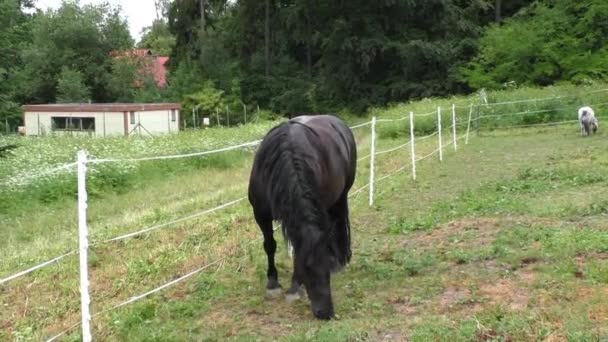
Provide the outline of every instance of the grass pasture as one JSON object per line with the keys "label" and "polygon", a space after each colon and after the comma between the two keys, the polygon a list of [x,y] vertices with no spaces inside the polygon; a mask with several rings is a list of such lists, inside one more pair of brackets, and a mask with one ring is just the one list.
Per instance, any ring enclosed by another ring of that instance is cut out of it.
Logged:
{"label": "grass pasture", "polygon": [[[353,263],[333,277],[332,287],[338,318],[330,322],[314,321],[306,300],[289,306],[283,299],[265,298],[266,260],[258,230],[246,201],[225,209],[123,241],[100,244],[90,248],[90,264],[94,339],[102,341],[168,341],[201,340],[268,341],[511,341],[534,340],[557,341],[599,341],[608,339],[608,195],[608,136],[601,127],[598,135],[585,139],[580,137],[577,125],[525,129],[485,131],[466,145],[460,140],[457,152],[446,146],[443,164],[436,155],[418,164],[418,181],[412,182],[409,168],[377,183],[375,206],[368,207],[366,190],[350,199],[353,230]],[[128,191],[99,191],[89,202],[91,240],[96,242],[192,214],[244,196],[252,151],[236,151],[202,165],[146,162],[130,177]],[[79,322],[78,257],[70,256],[58,263],[0,287],[0,340],[44,340]],[[12,211],[3,211],[0,220],[0,278],[77,247],[76,206],[74,198],[62,197]],[[376,157],[378,179],[409,163],[409,147]],[[378,152],[405,143],[401,127],[394,123],[378,123]],[[109,311],[113,306],[213,262],[211,267],[174,286],[129,305]],[[289,285],[291,265],[283,243],[279,243],[277,262],[282,286]],[[362,157],[369,153],[369,127],[355,130]],[[436,149],[436,137],[415,143],[420,157]],[[361,161],[354,190],[368,183],[369,164]],[[76,341],[81,338],[77,327],[61,340]],[[35,193],[15,195],[20,201]],[[447,127],[443,140],[451,140]]]}

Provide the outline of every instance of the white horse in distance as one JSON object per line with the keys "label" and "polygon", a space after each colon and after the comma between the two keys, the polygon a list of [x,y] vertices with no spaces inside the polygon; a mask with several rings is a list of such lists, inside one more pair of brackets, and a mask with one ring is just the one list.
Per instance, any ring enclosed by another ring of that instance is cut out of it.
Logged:
{"label": "white horse in distance", "polygon": [[599,123],[592,108],[588,106],[584,106],[586,107],[581,107],[578,111],[578,118],[581,128],[581,136],[588,136],[596,132],[599,126]]}

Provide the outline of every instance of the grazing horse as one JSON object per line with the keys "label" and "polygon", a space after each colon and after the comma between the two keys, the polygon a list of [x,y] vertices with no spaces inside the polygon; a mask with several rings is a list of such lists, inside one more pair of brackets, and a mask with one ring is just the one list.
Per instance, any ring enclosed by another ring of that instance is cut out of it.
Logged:
{"label": "grazing horse", "polygon": [[347,265],[351,258],[351,240],[348,201],[348,193],[354,182],[356,170],[356,144],[351,130],[339,118],[328,115],[311,116],[298,116],[271,129],[264,138],[256,154],[249,183],[249,198],[256,221],[264,236],[264,248],[268,258],[267,281],[267,291],[272,295],[280,294],[281,290],[274,261],[276,242],[273,236],[273,220],[281,221],[283,237],[293,245],[294,252],[292,284],[286,297],[289,302],[300,298],[302,284],[310,300],[313,314],[320,319],[331,319],[334,315],[329,275]]}
{"label": "grazing horse", "polygon": [[595,134],[597,130],[599,126],[598,121],[592,108],[587,106],[581,107],[578,111],[578,118],[581,128],[581,135],[583,136],[587,135],[588,137],[591,133],[591,130]]}

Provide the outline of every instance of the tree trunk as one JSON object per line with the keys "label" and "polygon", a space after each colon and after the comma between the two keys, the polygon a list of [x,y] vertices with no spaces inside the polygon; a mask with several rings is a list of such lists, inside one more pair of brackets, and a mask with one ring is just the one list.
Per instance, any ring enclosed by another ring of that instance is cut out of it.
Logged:
{"label": "tree trunk", "polygon": [[270,76],[270,0],[266,0],[265,13],[265,72],[266,76]]}
{"label": "tree trunk", "polygon": [[307,37],[306,50],[307,57],[306,55],[307,61],[307,72],[309,77],[312,77],[312,43],[311,22],[310,17],[311,16],[307,15],[306,22],[306,33]]}
{"label": "tree trunk", "polygon": [[200,25],[201,23],[201,34],[204,34],[206,31],[206,23],[205,10],[206,0],[200,0],[200,4],[201,20]]}
{"label": "tree trunk", "polygon": [[201,15],[200,22],[201,27],[200,28],[200,32],[198,38],[198,44],[200,48],[200,53],[199,57],[201,64],[203,61],[204,57],[206,30],[206,18],[205,14],[206,4],[207,0],[200,0],[200,11]]}
{"label": "tree trunk", "polygon": [[502,7],[502,0],[496,0],[495,3],[495,22],[499,23],[500,22],[502,21],[502,15],[501,17]]}

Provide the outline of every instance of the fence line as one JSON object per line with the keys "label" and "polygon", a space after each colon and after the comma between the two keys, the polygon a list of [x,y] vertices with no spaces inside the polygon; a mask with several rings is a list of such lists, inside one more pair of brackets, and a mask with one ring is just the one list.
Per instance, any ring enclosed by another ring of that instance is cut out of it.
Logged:
{"label": "fence line", "polygon": [[555,122],[545,123],[535,124],[523,125],[505,126],[497,128],[499,129],[503,129],[522,128],[533,127],[548,126],[552,126],[566,124],[578,123],[580,121],[576,120],[569,120],[567,121]]}
{"label": "fence line", "polygon": [[454,105],[452,105],[452,127],[451,127],[453,131],[453,140],[454,150],[457,151],[457,134],[456,130],[457,126],[456,119],[456,106]]}
{"label": "fence line", "polygon": [[[69,163],[58,166],[50,169],[37,172],[33,171],[25,175],[13,176],[9,178],[5,181],[5,185],[12,182],[16,179],[20,181],[28,181],[39,178],[49,175],[55,174],[61,171],[68,170],[77,166],[77,162],[72,162],[74,163]],[[28,184],[27,182],[24,184]]]}
{"label": "fence line", "polygon": [[415,146],[415,140],[414,123],[414,119],[413,112],[410,112],[410,140],[411,148],[410,153],[411,157],[412,173],[412,177],[415,182],[416,179],[416,167]]}
{"label": "fence line", "polygon": [[[233,253],[224,256],[195,270],[154,289],[133,297],[109,308],[103,310],[92,315],[92,318],[97,317],[101,315],[132,303],[136,302],[153,294],[161,291],[195,275],[211,267],[220,263],[237,253]],[[70,331],[79,326],[82,323],[77,322],[65,330],[47,340],[47,342],[51,342],[66,334]],[[259,238],[246,243],[243,247],[247,246],[259,241]]]}
{"label": "fence line", "polygon": [[[132,297],[128,300],[120,303],[110,308],[100,311],[91,317],[96,317],[100,315],[127,305],[140,300],[174,285],[199,273],[208,268],[225,260],[237,253],[232,253],[203,266],[187,274],[154,289],[137,296]],[[411,163],[408,163],[390,174],[382,177],[375,181],[382,181],[391,177],[399,173],[409,167]],[[365,190],[368,186],[372,190],[374,180],[372,176],[371,182],[363,186],[349,195],[350,198]],[[76,323],[64,331],[49,340],[49,341],[53,341],[67,333],[79,325]],[[427,158],[442,149],[440,147],[439,149],[427,156],[417,160],[422,160]],[[372,121],[372,135],[375,136],[375,132],[373,128],[375,128],[375,120]],[[235,204],[245,199],[245,197],[225,205]],[[221,208],[219,207],[206,211],[218,210]],[[260,240],[257,239],[252,241],[248,245]],[[445,145],[446,147],[455,142],[455,141]],[[370,156],[373,160],[374,153],[370,154]],[[115,238],[108,241],[116,241],[118,238]],[[464,139],[464,135],[457,139]],[[374,148],[374,144],[372,144],[372,149]],[[373,200],[371,196],[369,200]],[[124,238],[128,237],[126,234]],[[376,139],[372,139],[373,142]],[[132,236],[132,234],[127,234]]]}
{"label": "fence line", "polygon": [[375,144],[376,128],[375,130],[376,122],[376,118],[375,115],[372,119],[371,130],[371,139],[370,166],[370,170],[369,193],[369,206],[371,207],[373,204],[374,185],[375,163]]}
{"label": "fence line", "polygon": [[410,117],[400,117],[402,118],[390,119],[378,119],[376,120],[377,124],[379,122],[383,123],[388,122],[394,122],[403,121],[409,118]]}
{"label": "fence line", "polygon": [[432,137],[433,137],[439,133],[440,132],[436,131],[435,132],[429,135],[421,137],[415,139],[416,141],[420,141],[428,139]]}
{"label": "fence line", "polygon": [[[263,140],[257,140],[250,142],[208,151],[186,154],[151,157],[131,158],[115,158],[93,159],[87,160],[87,164],[96,164],[116,162],[131,162],[174,159],[201,156],[229,151],[239,149],[245,147],[255,146]],[[225,206],[220,206],[182,219],[159,226],[152,227],[141,231],[116,238],[92,244],[94,246],[112,241],[117,241],[141,234],[153,230],[189,219],[204,215],[223,208]],[[77,251],[71,251],[63,255],[59,256],[23,271],[17,273],[0,280],[0,284],[5,283],[31,273],[37,270],[45,267],[70,255],[74,254]],[[75,162],[66,164],[32,175],[31,178],[36,178],[55,173],[59,171],[69,169],[79,165]],[[371,121],[365,123],[350,127],[352,129],[363,127],[371,124]],[[226,203],[226,207],[236,203]]]}
{"label": "fence line", "polygon": [[429,158],[434,155],[436,154],[441,150],[438,148],[436,149],[432,152],[420,158],[416,159],[416,162],[418,162],[426,159]]}
{"label": "fence line", "polygon": [[365,123],[350,127],[350,129],[355,129],[370,125],[371,123],[371,121],[367,121],[369,122],[365,122]]}
{"label": "fence line", "polygon": [[79,242],[79,265],[81,305],[82,333],[82,338],[83,342],[91,342],[92,336],[90,326],[91,317],[90,310],[89,276],[88,275],[88,250],[89,246],[87,217],[88,199],[86,179],[87,171],[87,155],[84,150],[80,150],[77,155],[78,163],[78,174],[77,178],[78,196],[78,220]]}
{"label": "fence line", "polygon": [[365,185],[359,188],[350,194],[349,193],[349,197],[353,197],[362,192],[370,186],[369,182],[368,184]]}
{"label": "fence line", "polygon": [[31,273],[37,270],[45,267],[64,258],[72,255],[76,253],[76,250],[73,250],[69,252],[42,263],[38,265],[32,267],[28,269],[17,273],[0,280],[0,285],[1,285],[10,281],[26,275]]}
{"label": "fence line", "polygon": [[[207,215],[220,210],[237,204],[248,198],[243,197],[236,200],[226,203],[214,208],[210,209],[168,222],[123,235],[114,238],[92,243],[88,247],[93,247],[112,242],[123,240],[140,235],[188,220]],[[44,262],[38,265],[0,280],[0,285],[31,273],[37,270],[47,266],[66,257],[76,253],[77,249]]]}
{"label": "fence line", "polygon": [[[161,291],[193,276],[203,271],[228,259],[236,254],[236,252],[231,254],[226,255],[191,272],[173,280],[163,285],[139,295],[134,296],[129,299],[111,307],[103,310],[92,315],[91,317],[94,318],[127,305],[138,301],[153,294]],[[80,325],[82,323],[77,322],[58,334],[48,339],[47,342],[51,342],[63,336]],[[367,188],[370,184],[366,184],[348,196],[349,198],[357,195]],[[240,250],[261,240],[261,238],[257,238],[242,246],[236,247]],[[281,226],[279,225],[272,230],[276,231]]]}
{"label": "fence line", "polygon": [[[238,199],[207,210],[168,222],[140,230],[139,231],[126,234],[113,238],[97,242],[91,243],[89,247],[93,247],[112,242],[123,240],[140,235],[188,220],[207,215],[212,213],[239,203],[247,199],[247,197],[243,197]],[[77,250],[73,250],[25,270],[17,273],[0,280],[0,285],[29,274],[35,271],[50,265],[72,255],[77,253]],[[369,183],[361,188],[356,190],[351,196],[355,195],[367,188]]]}
{"label": "fence line", "polygon": [[[229,151],[259,144],[261,140],[258,140],[247,143],[225,147],[220,149],[187,154],[165,156],[136,158],[94,159],[88,160],[88,163],[102,163],[124,161],[144,161],[183,158],[195,156],[200,156]],[[200,216],[219,210],[236,203],[231,202],[216,208],[210,209],[179,220],[161,225],[144,229],[144,230],[93,244],[93,246],[112,241],[122,240],[127,238],[145,233],[149,231],[162,228],[169,225]],[[1,280],[0,284],[10,281],[38,270],[64,258],[76,252],[72,251],[52,259]],[[68,163],[36,175],[41,176],[54,173],[62,170],[71,168],[77,165],[77,163]],[[400,148],[407,146],[410,142],[386,151],[379,152],[375,155],[380,155],[385,153],[389,153]],[[415,138],[416,141],[421,141],[432,137],[440,133],[437,131],[426,136]],[[363,127],[372,124],[372,120],[368,122],[350,127],[353,129]],[[523,125],[521,126],[511,126],[503,128],[532,127],[535,125]],[[413,116],[427,116],[436,113],[432,112],[415,115]],[[371,157],[368,155],[357,160],[361,161]],[[479,117],[470,121],[475,121],[484,117]],[[593,105],[596,106],[603,105],[607,103]],[[553,123],[540,125],[555,125]],[[408,117],[406,117],[395,120],[401,120]],[[416,159],[417,162],[423,159]],[[443,152],[439,150],[435,152]],[[576,122],[575,120],[570,122]]]}
{"label": "fence line", "polygon": [[[542,101],[546,101],[558,99],[579,97],[585,94],[580,94],[576,95],[567,95],[550,97],[540,98],[536,98],[524,100],[510,101],[492,103],[475,105],[475,107],[487,107],[499,105],[517,104],[522,103],[526,103]],[[587,92],[587,94],[592,94],[602,92],[608,92],[608,88],[604,89],[600,89],[592,91]],[[462,106],[456,106],[462,108],[467,108]]]}
{"label": "fence line", "polygon": [[[371,122],[352,127],[356,128],[371,125],[371,152],[369,156],[370,160],[370,182],[351,193],[348,197],[355,196],[369,187],[369,205],[372,207],[375,182],[382,181],[399,173],[413,164],[413,174],[415,179],[415,163],[431,157],[439,152],[441,162],[443,158],[443,149],[452,144],[456,145],[458,140],[468,138],[468,133],[457,138],[456,131],[455,105],[452,105],[453,112],[452,125],[448,128],[453,128],[453,140],[444,145],[442,139],[441,116],[441,107],[437,107],[437,131],[426,137],[415,138],[413,134],[413,113],[408,117],[390,120],[373,118]],[[379,152],[375,152],[376,128],[376,122],[392,122],[404,120],[410,118],[410,142],[389,150]],[[88,306],[88,295],[81,295],[81,308],[83,332],[83,339],[86,341],[90,340],[90,329],[87,328],[90,318],[135,302],[176,284],[236,254],[236,252],[227,255],[217,260],[161,286],[145,293],[131,298],[117,305],[91,316],[84,305]],[[137,158],[111,159],[98,159],[86,160],[86,156],[83,151],[79,151],[79,190],[86,189],[84,182],[80,182],[81,176],[86,176],[86,163],[93,164],[128,161],[140,161],[174,159],[212,154],[234,150],[245,147],[258,145],[261,140],[228,147],[216,150],[180,155]],[[375,179],[375,156],[379,154],[388,153],[404,147],[412,144],[411,162],[390,173],[378,179]],[[108,242],[122,240],[168,226],[172,224],[217,211],[245,200],[245,197],[190,216],[124,235],[94,244],[95,245]],[[86,216],[79,216],[80,237],[81,279],[81,293],[87,292],[84,287],[88,285],[88,275],[82,272],[83,267],[87,270],[88,264],[86,252],[88,245],[86,238]],[[414,151],[414,142],[432,137],[438,135],[439,148],[427,155],[416,159]],[[72,252],[49,261],[24,272],[32,272],[77,251]],[[555,123],[515,126],[510,127],[527,127],[579,122],[576,120]],[[86,193],[79,192],[79,202],[86,212]],[[6,281],[16,278],[23,274],[9,277]],[[470,128],[471,119],[469,114],[468,128]],[[254,243],[260,239],[256,239],[248,243]],[[236,247],[241,248],[247,245]]]}
{"label": "fence line", "polygon": [[185,221],[210,214],[211,213],[221,210],[239,203],[247,199],[247,197],[242,197],[240,198],[213,208],[178,219],[168,222],[147,228],[140,230],[136,232],[126,234],[99,242],[92,244],[92,246],[95,246],[111,242],[123,240],[140,235],[169,226]]}
{"label": "fence line", "polygon": [[407,142],[407,143],[401,145],[387,150],[379,151],[381,152],[376,152],[376,156],[385,154],[393,152],[408,146],[411,142]]}
{"label": "fence line", "polygon": [[164,160],[184,158],[201,156],[220,153],[240,149],[246,147],[256,146],[263,140],[258,140],[234,146],[231,146],[214,150],[208,151],[185,154],[173,155],[151,157],[133,158],[126,158],[104,159],[93,159],[89,160],[89,163],[96,164],[116,162],[138,162],[143,161]]}
{"label": "fence line", "polygon": [[370,154],[369,154],[365,155],[365,156],[358,159],[357,162],[358,163],[367,159],[370,157]]}
{"label": "fence line", "polygon": [[438,135],[439,155],[439,160],[443,162],[443,147],[442,134],[441,117],[442,119],[441,111],[441,107],[439,106],[437,110],[437,125]]}
{"label": "fence line", "polygon": [[465,145],[468,145],[470,129],[471,124],[472,120],[473,106],[471,103],[467,123],[466,136]]}
{"label": "fence line", "polygon": [[435,110],[430,112],[418,114],[414,114],[414,117],[421,117],[430,116],[436,114]]}

